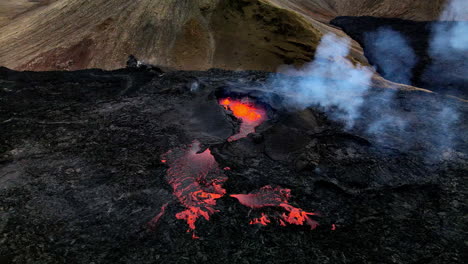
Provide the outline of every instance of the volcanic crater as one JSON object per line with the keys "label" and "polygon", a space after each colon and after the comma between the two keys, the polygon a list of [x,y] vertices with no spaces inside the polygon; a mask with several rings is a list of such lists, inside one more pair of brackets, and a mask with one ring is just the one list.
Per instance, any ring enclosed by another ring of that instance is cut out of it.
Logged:
{"label": "volcanic crater", "polygon": [[[230,71],[215,69],[207,71],[163,71],[155,67],[130,67],[114,71],[90,70],[71,72],[19,72],[0,67],[0,149],[1,155],[0,230],[2,234],[1,260],[26,263],[67,261],[77,263],[101,262],[176,263],[216,262],[222,259],[236,262],[248,259],[252,263],[286,262],[309,263],[373,263],[408,262],[456,263],[462,259],[466,221],[463,216],[466,185],[467,157],[466,119],[466,102],[420,90],[400,90],[393,110],[414,117],[414,128],[432,122],[440,101],[459,110],[461,118],[453,149],[427,158],[435,144],[430,135],[411,130],[398,134],[387,131],[382,140],[365,134],[364,124],[376,114],[365,104],[355,127],[350,129],[319,107],[291,109],[284,102],[284,95],[276,92],[268,81],[276,74],[254,71]],[[242,124],[259,120],[247,132],[242,134]],[[399,143],[411,140],[412,147],[403,149]],[[381,88],[374,87],[369,96]],[[299,77],[285,76],[293,81]]]}

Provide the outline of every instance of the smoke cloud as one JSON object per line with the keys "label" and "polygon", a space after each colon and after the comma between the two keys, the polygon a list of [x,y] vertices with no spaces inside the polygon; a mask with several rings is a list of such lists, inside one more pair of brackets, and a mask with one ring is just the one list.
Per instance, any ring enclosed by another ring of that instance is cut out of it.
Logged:
{"label": "smoke cloud", "polygon": [[383,27],[374,32],[368,33],[365,36],[366,47],[369,47],[366,53],[370,58],[377,65],[384,78],[392,80],[399,83],[407,84],[411,84],[412,71],[418,60],[413,50],[404,36],[390,28]]}
{"label": "smoke cloud", "polygon": [[440,20],[449,20],[458,21],[467,20],[468,18],[468,1],[464,0],[450,0],[446,5],[442,13],[441,12]]}
{"label": "smoke cloud", "polygon": [[349,54],[350,46],[349,39],[337,37],[335,34],[328,34],[323,37],[318,47],[314,61],[306,65],[302,69],[298,70],[291,67],[281,70],[288,75],[296,75],[303,76],[294,80],[280,76],[275,77],[272,81],[271,85],[278,92],[284,95],[286,105],[293,108],[303,109],[312,106],[319,107],[329,114],[332,118],[344,121],[347,128],[352,128],[356,120],[360,115],[360,108],[364,102],[364,96],[369,88],[371,83],[373,72],[369,67],[364,67],[360,65],[355,65],[345,57]]}
{"label": "smoke cloud", "polygon": [[453,0],[448,2],[440,17],[441,22],[437,22],[432,25],[432,35],[429,44],[429,48],[428,52],[432,60],[432,64],[428,67],[423,76],[424,83],[429,86],[439,88],[440,90],[449,89],[454,89],[450,86],[459,87],[466,87],[468,84],[468,21],[460,21],[468,18],[468,1],[464,0]]}
{"label": "smoke cloud", "polygon": [[[389,88],[388,90],[381,92],[367,98],[367,112],[372,113],[367,119],[367,124],[366,133],[369,135],[374,137],[379,143],[399,143],[397,142],[388,142],[394,140],[394,137],[388,137],[385,135],[397,135],[401,138],[407,138],[405,129],[407,128],[409,121],[396,109],[395,102],[395,90]],[[400,148],[406,149],[407,147],[400,144]]]}
{"label": "smoke cloud", "polygon": [[[350,44],[348,39],[338,37],[332,33],[323,37],[317,49],[314,61],[299,69],[288,67],[280,70],[284,73],[297,77],[288,77],[279,74],[274,76],[270,81],[270,86],[283,97],[285,106],[291,109],[302,109],[310,107],[318,108],[327,113],[333,119],[344,123],[346,129],[352,129],[359,121],[359,129],[378,142],[389,144],[404,150],[414,147],[421,140],[430,147],[426,148],[426,155],[431,161],[436,157],[440,157],[445,150],[453,148],[457,133],[455,128],[459,118],[458,112],[439,98],[426,103],[411,103],[411,109],[402,109],[400,100],[395,99],[397,90],[392,87],[382,91],[370,90],[372,76],[375,72],[372,68],[353,63],[348,59]],[[393,77],[404,83],[410,83],[412,69],[419,60],[403,35],[391,29],[383,28],[369,34],[365,39],[371,43],[371,53],[380,64],[387,78]],[[457,47],[456,42],[438,42],[434,37],[434,47]],[[444,68],[445,73],[451,68]]]}
{"label": "smoke cloud", "polygon": [[456,124],[459,119],[459,113],[452,108],[447,106],[442,106],[442,108],[437,114],[431,127],[434,128],[433,139],[435,149],[443,151],[449,149],[453,148],[454,144],[455,144],[454,140],[456,136],[455,128]]}

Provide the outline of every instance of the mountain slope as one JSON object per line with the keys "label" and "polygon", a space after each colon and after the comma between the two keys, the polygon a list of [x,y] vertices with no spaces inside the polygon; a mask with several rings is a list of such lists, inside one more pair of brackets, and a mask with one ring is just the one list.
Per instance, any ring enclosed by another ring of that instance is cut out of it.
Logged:
{"label": "mountain slope", "polygon": [[[95,0],[62,0],[18,1],[4,0],[0,6],[0,65],[19,70],[71,70],[91,68],[116,69],[124,66],[127,56],[131,54],[146,62],[178,69],[201,70],[212,68],[276,71],[283,64],[301,65],[311,60],[321,36],[330,32],[342,37],[349,37],[340,29],[329,24],[329,20],[340,15],[367,15],[424,20],[437,18],[446,0],[437,0],[429,6],[425,1],[363,0],[354,1],[330,0],[170,0],[115,1]],[[351,58],[363,64],[369,64],[358,41],[351,40]]]}
{"label": "mountain slope", "polygon": [[444,6],[447,0],[431,0],[429,4],[427,0],[355,0],[351,1],[347,0],[291,0],[287,1],[281,0],[270,0],[273,2],[284,7],[292,9],[307,16],[310,16],[318,20],[327,22],[337,16],[367,16],[386,17],[401,18],[413,20],[436,20]]}
{"label": "mountain slope", "polygon": [[0,3],[0,27],[9,23],[10,23],[20,16],[25,15],[34,10],[42,8],[58,0],[2,0]]}
{"label": "mountain slope", "polygon": [[0,36],[0,65],[21,70],[40,70],[97,68],[112,69],[124,66],[127,56],[133,54],[149,63],[163,65],[180,69],[205,69],[213,67],[221,67],[229,69],[248,69],[275,70],[279,64],[300,64],[312,57],[321,36],[320,32],[298,15],[293,12],[278,8],[265,1],[255,0],[229,0],[225,1],[209,0],[148,0],[136,1],[116,0],[112,1],[100,0],[59,0],[42,8],[38,8],[16,18],[0,28],[2,32]]}

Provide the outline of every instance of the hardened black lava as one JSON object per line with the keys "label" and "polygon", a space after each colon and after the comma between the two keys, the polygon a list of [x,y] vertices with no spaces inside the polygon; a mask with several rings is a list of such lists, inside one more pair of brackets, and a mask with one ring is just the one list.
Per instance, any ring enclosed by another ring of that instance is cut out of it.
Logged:
{"label": "hardened black lava", "polygon": [[[246,94],[264,89],[269,73],[214,70],[203,72],[163,72],[154,68],[135,68],[112,71],[88,70],[73,72],[17,72],[0,67],[0,263],[218,263],[222,261],[239,263],[462,263],[466,228],[466,138],[456,139],[457,147],[446,160],[428,161],[423,150],[432,146],[426,136],[400,139],[414,141],[418,147],[408,150],[378,142],[359,133],[359,121],[355,130],[345,131],[342,124],[329,120],[325,114],[314,108],[287,111],[272,104],[267,120],[248,136],[232,142],[226,140],[238,130],[239,122],[221,106],[215,93],[224,87],[235,87]],[[291,205],[321,215],[316,219],[320,224],[314,231],[308,226],[250,225],[249,221],[277,208],[252,209],[239,203],[235,197],[226,196],[219,198],[210,221],[197,221],[197,240],[193,240],[185,222],[174,215],[184,210],[172,193],[172,187],[166,182],[167,164],[160,160],[163,153],[192,143],[195,139],[199,141],[201,150],[209,149],[228,179],[222,187],[230,194],[249,194],[267,185],[280,186],[291,190]],[[415,91],[402,92],[398,97],[397,110],[417,112],[418,104],[427,104],[442,99],[438,95]],[[459,110],[462,120],[466,120],[466,103],[451,99],[448,103]],[[415,122],[432,119],[426,110]],[[462,122],[460,129],[466,131],[467,122]],[[364,113],[361,122],[365,122],[370,113]]]}

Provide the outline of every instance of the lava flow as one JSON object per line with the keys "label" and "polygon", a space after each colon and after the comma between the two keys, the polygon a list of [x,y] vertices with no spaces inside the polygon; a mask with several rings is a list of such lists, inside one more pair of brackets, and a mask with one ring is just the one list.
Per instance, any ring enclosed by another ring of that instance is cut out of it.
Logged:
{"label": "lava flow", "polygon": [[214,207],[217,199],[223,196],[227,192],[222,188],[222,184],[227,180],[211,153],[209,149],[201,153],[197,153],[200,149],[200,143],[195,141],[190,149],[178,149],[172,150],[163,155],[164,162],[170,167],[167,171],[166,180],[172,187],[175,195],[183,206],[188,209],[176,214],[176,218],[185,220],[189,226],[188,232],[193,231],[193,238],[197,238],[195,234],[195,223],[198,218],[202,217],[208,220],[213,213],[218,212]]}
{"label": "lava flow", "polygon": [[[197,140],[189,149],[181,148],[169,151],[161,157],[161,162],[169,166],[166,176],[167,182],[172,186],[174,194],[180,202],[186,209],[176,214],[177,219],[185,220],[189,227],[188,232],[192,232],[192,238],[199,238],[195,235],[196,221],[201,217],[209,221],[211,215],[219,211],[215,209],[217,200],[226,194],[226,190],[222,186],[227,179],[223,172],[231,169],[229,167],[219,168],[217,163],[209,148],[200,154],[200,144]],[[306,212],[289,204],[290,190],[279,187],[274,188],[268,185],[255,192],[248,194],[236,194],[231,196],[237,198],[241,204],[252,208],[275,207],[283,208],[284,212],[271,216],[262,213],[261,217],[253,219],[249,224],[269,225],[274,218],[282,226],[288,224],[302,225],[307,224],[313,229],[319,224],[309,217],[315,213]],[[250,133],[255,132],[255,128],[266,119],[266,111],[245,99],[241,100],[234,100],[227,98],[219,101],[220,105],[232,111],[234,115],[242,121],[239,133],[230,137],[227,141],[233,141],[245,137]],[[161,212],[150,222],[151,226],[155,226],[163,214],[166,208],[167,204],[162,207]]]}
{"label": "lava flow", "polygon": [[263,213],[262,212],[262,216],[258,218],[254,218],[250,223],[251,224],[260,224],[265,226],[269,224],[270,223],[272,222],[269,220],[268,216]]}
{"label": "lava flow", "polygon": [[227,139],[230,141],[234,141],[245,137],[249,134],[255,132],[255,128],[261,124],[266,118],[266,111],[262,108],[253,104],[249,100],[245,98],[241,100],[237,100],[229,98],[220,99],[219,104],[227,109],[231,110],[234,116],[242,121],[240,127],[239,132]]}
{"label": "lava flow", "polygon": [[[312,215],[316,215],[315,213],[307,212],[293,206],[289,204],[290,194],[291,190],[289,189],[278,187],[273,188],[272,186],[268,185],[258,190],[248,194],[235,194],[230,196],[239,200],[240,203],[248,207],[256,209],[266,207],[280,207],[287,211],[280,215],[275,216],[281,226],[285,226],[287,223],[297,225],[302,225],[307,224],[314,230],[319,224],[309,217]],[[262,213],[262,217],[252,220],[249,224],[259,224],[266,225],[271,222],[270,217]]]}

